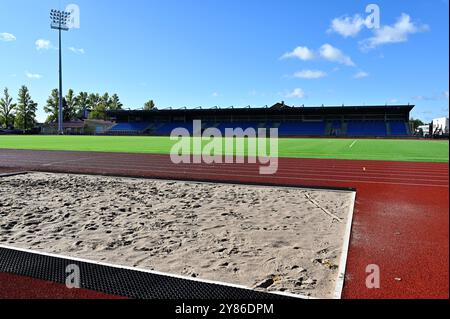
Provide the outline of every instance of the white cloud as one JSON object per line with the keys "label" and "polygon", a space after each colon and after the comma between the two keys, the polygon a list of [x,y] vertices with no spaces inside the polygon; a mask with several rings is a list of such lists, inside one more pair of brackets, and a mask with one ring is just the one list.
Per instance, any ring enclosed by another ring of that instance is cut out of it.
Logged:
{"label": "white cloud", "polygon": [[396,104],[400,101],[399,100],[395,98],[392,98],[387,101],[389,104]]}
{"label": "white cloud", "polygon": [[30,79],[41,79],[42,77],[43,76],[39,74],[35,74],[28,72],[26,72],[26,77]]}
{"label": "white cloud", "polygon": [[5,33],[7,32],[3,33],[0,33],[0,41],[8,42],[15,41],[16,39],[16,38],[13,34],[9,33]]}
{"label": "white cloud", "polygon": [[332,20],[331,26],[328,32],[335,32],[341,35],[346,38],[349,37],[353,37],[357,35],[362,29],[366,25],[366,21],[358,14],[354,15],[356,16],[350,17],[346,16],[344,17],[336,18]]}
{"label": "white cloud", "polygon": [[296,72],[294,75],[294,77],[298,78],[307,79],[317,79],[322,78],[327,76],[327,73],[324,72],[319,70],[301,70],[303,71]]}
{"label": "white cloud", "polygon": [[420,101],[436,101],[449,100],[449,92],[448,90],[441,93],[427,96],[423,95],[419,95],[412,98],[415,100]]}
{"label": "white cloud", "polygon": [[219,97],[220,95],[221,94],[217,92],[213,92],[212,95],[214,97]]}
{"label": "white cloud", "polygon": [[356,79],[360,79],[365,78],[369,76],[369,73],[368,73],[364,71],[360,71],[356,73],[353,77]]}
{"label": "white cloud", "polygon": [[306,61],[306,60],[310,60],[314,59],[315,56],[313,51],[306,47],[302,47],[300,46],[296,48],[291,52],[286,53],[280,58],[284,59],[289,58],[298,58],[298,59]]}
{"label": "white cloud", "polygon": [[85,54],[85,50],[82,48],[69,47],[68,49],[72,52],[78,54]]}
{"label": "white cloud", "polygon": [[325,59],[332,62],[335,62],[343,64],[350,66],[355,66],[355,64],[350,57],[345,55],[342,51],[337,48],[336,48],[329,44],[325,44],[321,46],[320,51],[320,56]]}
{"label": "white cloud", "polygon": [[286,98],[304,98],[306,95],[304,91],[300,88],[296,88],[291,92],[285,95]]}
{"label": "white cloud", "polygon": [[38,50],[47,50],[51,48],[51,42],[49,40],[41,39],[37,39],[35,43],[37,51]]}
{"label": "white cloud", "polygon": [[407,14],[403,13],[398,19],[394,25],[390,26],[384,26],[378,29],[374,29],[374,36],[361,42],[360,45],[363,50],[369,50],[385,44],[407,42],[409,35],[421,32],[425,32],[429,30],[429,27],[426,25],[419,25],[411,21],[411,17]]}

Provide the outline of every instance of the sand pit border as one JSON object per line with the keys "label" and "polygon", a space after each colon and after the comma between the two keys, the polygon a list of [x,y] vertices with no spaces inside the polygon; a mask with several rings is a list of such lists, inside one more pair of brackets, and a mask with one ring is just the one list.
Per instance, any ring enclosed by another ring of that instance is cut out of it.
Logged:
{"label": "sand pit border", "polygon": [[352,229],[354,212],[354,208],[356,200],[356,192],[353,192],[352,197],[352,202],[349,208],[348,214],[348,218],[343,240],[343,247],[341,252],[341,256],[339,264],[338,275],[336,282],[335,290],[334,294],[333,299],[342,299],[343,288],[344,286],[346,269],[348,256],[350,245],[351,233]]}
{"label": "sand pit border", "polygon": [[10,172],[6,173],[0,173],[0,178],[11,177],[21,175],[25,175],[29,173],[30,172]]}
{"label": "sand pit border", "polygon": [[[16,251],[27,253],[33,255],[47,256],[49,257],[90,264],[120,269],[128,270],[174,278],[180,279],[188,281],[195,282],[211,284],[228,287],[241,289],[249,291],[255,291],[255,290],[245,286],[241,285],[233,284],[217,281],[194,278],[185,276],[162,272],[157,271],[153,271],[145,269],[125,266],[109,263],[95,261],[87,259],[80,258],[67,256],[65,255],[48,253],[34,250],[26,249],[5,245],[0,244],[0,248]],[[299,294],[295,294],[283,292],[267,292],[265,291],[260,293],[272,295],[276,295],[299,299],[318,299]]]}
{"label": "sand pit border", "polygon": [[69,174],[70,175],[89,176],[108,177],[127,178],[131,179],[152,180],[171,182],[185,182],[189,183],[212,184],[238,185],[247,186],[251,186],[274,187],[283,188],[319,190],[338,191],[356,192],[356,188],[350,187],[326,186],[318,186],[305,184],[299,185],[284,184],[276,182],[266,182],[262,181],[260,182],[224,180],[211,178],[203,178],[199,179],[186,177],[164,176],[143,176],[128,174],[97,173],[95,172],[73,172],[69,170],[59,171],[40,169],[38,170],[26,171],[21,174],[43,173],[59,175]]}

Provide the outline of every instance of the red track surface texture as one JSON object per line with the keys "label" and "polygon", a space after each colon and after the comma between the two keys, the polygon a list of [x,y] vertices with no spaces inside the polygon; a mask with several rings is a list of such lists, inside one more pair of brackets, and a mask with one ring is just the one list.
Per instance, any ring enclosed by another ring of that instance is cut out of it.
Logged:
{"label": "red track surface texture", "polygon": [[[226,164],[206,165],[202,164],[174,165],[166,155],[66,152],[0,150],[0,167],[17,170],[31,170],[128,176],[257,183],[271,183],[300,186],[349,187],[357,189],[357,196],[343,298],[449,298],[449,187],[448,164],[440,163],[419,163],[368,161],[301,159],[280,158],[278,173],[272,176],[259,175],[259,166],[252,164]],[[366,284],[366,267],[373,263],[380,267],[381,285],[380,289],[367,289]]]}
{"label": "red track surface texture", "polygon": [[60,284],[37,279],[14,275],[12,274],[0,273],[0,298],[5,299],[126,299],[122,297],[102,293],[85,289],[69,289]]}

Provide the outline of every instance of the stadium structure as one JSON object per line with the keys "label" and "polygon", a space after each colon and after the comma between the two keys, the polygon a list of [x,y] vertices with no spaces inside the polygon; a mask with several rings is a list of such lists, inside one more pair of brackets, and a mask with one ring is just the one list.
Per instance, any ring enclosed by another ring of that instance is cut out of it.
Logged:
{"label": "stadium structure", "polygon": [[180,109],[128,110],[117,110],[108,112],[108,118],[116,123],[105,133],[112,135],[144,135],[165,136],[170,135],[173,129],[180,127],[185,128],[192,133],[194,120],[202,120],[202,129],[214,127],[224,133],[226,128],[273,128],[278,128],[279,137],[378,137],[383,138],[412,136],[409,124],[410,112],[415,107],[411,105],[381,106],[343,106],[299,107],[289,106],[282,102],[269,107],[257,108],[219,108],[205,109],[201,108],[191,109],[184,108]]}

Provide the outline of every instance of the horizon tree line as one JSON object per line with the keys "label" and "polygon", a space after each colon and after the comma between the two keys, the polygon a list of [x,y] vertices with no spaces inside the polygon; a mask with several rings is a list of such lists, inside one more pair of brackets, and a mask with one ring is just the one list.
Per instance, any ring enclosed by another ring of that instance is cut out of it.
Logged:
{"label": "horizon tree line", "polygon": [[[69,89],[67,93],[63,98],[63,112],[64,122],[85,118],[101,120],[107,120],[107,111],[118,110],[122,110],[123,106],[118,95],[114,94],[110,96],[106,91],[102,96],[98,93],[79,92],[76,96],[73,89]],[[14,99],[10,94],[8,88],[4,88],[2,97],[0,99],[0,128],[11,129],[17,129],[26,131],[34,128],[37,123],[36,117],[36,113],[38,109],[38,104],[32,100],[29,90],[24,84],[19,90],[17,99],[17,103],[13,103]],[[59,110],[59,89],[53,89],[50,94],[43,109],[47,115],[46,124],[57,122]],[[154,100],[150,100],[143,105],[143,110],[150,110],[155,108]]]}

